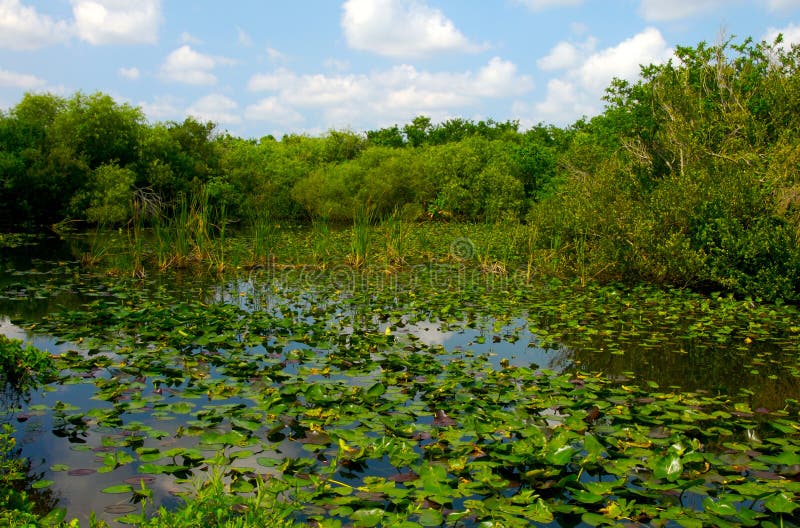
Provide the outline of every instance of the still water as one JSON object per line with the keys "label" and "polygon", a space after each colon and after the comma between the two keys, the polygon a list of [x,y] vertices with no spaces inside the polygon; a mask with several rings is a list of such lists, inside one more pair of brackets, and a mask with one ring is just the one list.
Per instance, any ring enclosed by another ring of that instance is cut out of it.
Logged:
{"label": "still water", "polygon": [[[800,399],[798,364],[800,339],[789,312],[751,309],[742,304],[675,293],[679,300],[664,300],[655,291],[608,287],[589,290],[564,282],[530,286],[508,277],[474,275],[464,268],[423,266],[390,277],[366,275],[348,268],[320,270],[300,268],[250,270],[225,279],[172,274],[138,282],[82,271],[67,248],[56,246],[44,251],[40,247],[5,252],[0,263],[0,332],[58,355],[67,353],[95,365],[66,372],[60,380],[13,402],[5,402],[0,418],[12,424],[24,457],[30,460],[30,477],[54,482],[36,493],[43,507],[66,507],[68,516],[86,520],[92,512],[113,525],[119,517],[143,507],[130,493],[101,493],[118,485],[147,486],[153,493],[146,509],[180,504],[179,494],[193,489],[190,478],[202,478],[216,452],[227,442],[207,436],[201,430],[230,419],[233,431],[263,426],[248,421],[247,408],[264,406],[261,398],[290,379],[367,388],[380,378],[380,369],[358,370],[355,358],[331,374],[327,360],[343,351],[366,352],[372,359],[409,351],[424,352],[429,361],[445,363],[482,356],[497,370],[526,366],[546,372],[601,373],[623,384],[648,383],[655,387],[722,395],[762,410],[780,409],[787,399]],[[298,459],[308,456],[310,438],[293,435],[291,422],[258,432],[268,440],[244,450],[231,463],[233,467],[254,468],[259,458]],[[73,329],[66,322],[71,312],[89,314],[96,312],[99,321],[75,320]],[[175,467],[169,472],[145,471],[150,460]],[[215,307],[205,321],[192,312],[199,307]],[[113,314],[117,326],[107,331],[97,329]],[[375,464],[368,471],[390,471]],[[264,475],[278,470],[261,466]]]}

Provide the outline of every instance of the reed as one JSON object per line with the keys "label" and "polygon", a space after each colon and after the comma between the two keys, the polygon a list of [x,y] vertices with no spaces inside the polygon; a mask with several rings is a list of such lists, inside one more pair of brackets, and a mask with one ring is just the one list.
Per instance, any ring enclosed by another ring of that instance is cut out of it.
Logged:
{"label": "reed", "polygon": [[373,218],[373,211],[369,204],[360,206],[355,210],[354,220],[351,237],[350,253],[347,259],[350,265],[356,268],[360,268],[366,265],[369,256],[370,236],[371,225]]}
{"label": "reed", "polygon": [[385,263],[387,267],[400,266],[407,264],[407,257],[409,249],[409,243],[411,226],[403,217],[399,209],[395,208],[391,215],[385,218],[383,222],[383,231],[385,243]]}

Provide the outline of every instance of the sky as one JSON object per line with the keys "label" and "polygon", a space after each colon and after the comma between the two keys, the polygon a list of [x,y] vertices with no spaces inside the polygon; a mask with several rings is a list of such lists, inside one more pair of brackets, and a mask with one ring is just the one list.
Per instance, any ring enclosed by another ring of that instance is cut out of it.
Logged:
{"label": "sky", "polygon": [[436,123],[453,118],[502,121],[518,120],[523,130],[540,123],[564,126],[604,111],[603,94],[613,77],[636,80],[640,65],[669,61],[676,46],[719,43],[724,38],[770,40],[782,32],[786,44],[800,43],[800,0],[226,0],[0,0],[0,109],[7,112],[28,92],[48,92],[67,97],[77,92],[102,92],[143,110],[149,122],[181,121],[188,116],[215,122],[219,130],[247,138],[296,133],[319,135],[331,130],[365,131],[409,123],[415,116],[426,115]]}

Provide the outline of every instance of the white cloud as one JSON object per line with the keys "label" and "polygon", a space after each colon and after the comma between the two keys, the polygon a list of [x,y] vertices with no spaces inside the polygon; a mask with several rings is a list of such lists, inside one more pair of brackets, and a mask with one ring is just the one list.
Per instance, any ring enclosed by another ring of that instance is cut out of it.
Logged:
{"label": "white cloud", "polygon": [[20,88],[26,90],[32,90],[42,88],[46,85],[46,81],[33,75],[18,73],[0,69],[0,87]]}
{"label": "white cloud", "polygon": [[550,8],[571,7],[582,5],[584,0],[516,0],[517,3],[524,5],[530,9],[535,11],[539,11]]}
{"label": "white cloud", "polygon": [[181,119],[184,114],[182,101],[172,96],[156,96],[153,101],[147,102],[140,102],[139,105],[150,120],[157,121]]}
{"label": "white cloud", "polygon": [[237,27],[237,40],[239,45],[246,47],[250,47],[253,43],[252,39],[249,34],[239,27]]}
{"label": "white cloud", "polygon": [[135,67],[128,68],[122,67],[118,71],[119,75],[130,80],[136,80],[140,78],[140,71]]}
{"label": "white cloud", "polygon": [[60,20],[55,22],[51,17],[39,14],[34,7],[25,6],[18,0],[0,0],[0,48],[16,50],[32,50],[68,40],[72,33],[72,28],[68,22]]}
{"label": "white cloud", "polygon": [[350,70],[350,65],[349,61],[331,58],[329,58],[324,61],[324,65],[326,69],[334,71],[343,72]]}
{"label": "white cloud", "polygon": [[162,78],[169,81],[200,85],[216,83],[217,78],[212,72],[215,67],[222,64],[229,65],[235,63],[231,59],[203,54],[194,50],[188,45],[183,45],[169,54],[162,65],[160,70]]}
{"label": "white cloud", "polygon": [[730,4],[730,0],[641,0],[639,11],[640,15],[647,21],[673,21],[688,18],[717,9],[723,9]]}
{"label": "white cloud", "polygon": [[343,5],[343,13],[341,22],[348,44],[352,48],[392,57],[422,57],[441,52],[475,52],[487,48],[470,42],[439,9],[431,8],[421,0],[346,0]]}
{"label": "white cloud", "polygon": [[549,81],[547,87],[547,94],[545,100],[535,104],[534,108],[537,122],[543,121],[548,122],[570,121],[583,115],[590,115],[597,112],[596,101],[587,91],[580,89],[576,83],[568,80],[556,78]]}
{"label": "white cloud", "polygon": [[246,116],[249,120],[273,122],[278,125],[286,127],[292,127],[300,124],[304,121],[304,117],[297,111],[281,103],[275,96],[261,99],[258,103],[246,107]]}
{"label": "white cloud", "polygon": [[210,121],[220,124],[236,124],[241,123],[242,119],[240,115],[236,112],[238,105],[236,102],[226,96],[219,94],[211,94],[201,98],[196,101],[187,109],[187,113],[202,121]]}
{"label": "white cloud", "polygon": [[768,8],[772,11],[782,11],[800,7],[800,0],[768,0]]}
{"label": "white cloud", "polygon": [[[593,52],[573,63],[571,67],[564,70],[561,75],[548,81],[545,99],[532,105],[517,104],[517,109],[531,112],[522,120],[533,124],[543,121],[558,124],[566,124],[584,115],[595,115],[602,111],[602,98],[604,91],[615,77],[632,81],[639,77],[641,65],[667,62],[674,54],[659,31],[653,28],[648,28],[617,45]],[[552,66],[558,53],[570,59],[566,44],[554,47],[561,50],[557,53],[551,53],[542,60],[546,66]],[[587,46],[594,47],[594,39],[589,39]]]}
{"label": "white cloud", "polygon": [[523,95],[532,89],[533,81],[529,76],[520,74],[512,62],[495,57],[477,71],[455,72],[428,72],[409,65],[399,65],[387,70],[377,71],[366,74],[300,75],[282,67],[270,73],[254,75],[248,83],[248,90],[274,92],[265,107],[268,112],[278,108],[307,109],[321,109],[327,122],[323,126],[341,127],[345,124],[355,126],[367,119],[389,121],[409,120],[417,115],[424,114],[436,118],[446,116],[451,112],[462,113],[469,107],[479,107],[484,100]]}
{"label": "white cloud", "polygon": [[81,39],[94,45],[113,44],[155,44],[158,39],[158,29],[162,19],[160,0],[71,0],[78,35]]}
{"label": "white cloud", "polygon": [[267,47],[266,51],[268,59],[272,62],[283,62],[287,60],[287,56],[276,49],[271,47]]}
{"label": "white cloud", "polygon": [[772,44],[779,34],[783,34],[783,40],[782,47],[787,48],[794,44],[800,44],[800,25],[794,24],[790,24],[783,28],[769,28],[762,39]]}
{"label": "white cloud", "polygon": [[668,46],[660,31],[654,28],[646,28],[645,30],[613,47],[603,50],[588,57],[578,70],[578,76],[584,86],[603,91],[614,77],[631,80],[639,76],[641,65],[666,62],[673,54],[673,50]]}
{"label": "white cloud", "polygon": [[202,40],[196,37],[185,31],[183,31],[180,36],[179,41],[184,44],[192,44],[197,45],[204,44]]}
{"label": "white cloud", "polygon": [[544,57],[537,60],[537,64],[540,69],[547,71],[572,68],[578,64],[582,58],[592,53],[596,46],[596,39],[590,38],[583,43],[575,44],[565,41],[560,42]]}

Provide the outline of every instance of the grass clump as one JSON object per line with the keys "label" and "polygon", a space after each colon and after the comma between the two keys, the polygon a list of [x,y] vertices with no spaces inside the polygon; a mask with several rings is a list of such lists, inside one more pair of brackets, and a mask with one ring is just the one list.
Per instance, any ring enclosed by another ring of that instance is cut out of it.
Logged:
{"label": "grass clump", "polygon": [[288,528],[297,525],[290,518],[296,508],[278,499],[279,494],[285,491],[285,485],[257,478],[252,492],[246,496],[233,492],[225,481],[223,472],[218,469],[213,471],[209,480],[197,485],[195,496],[190,498],[182,508],[171,512],[162,506],[155,515],[137,525],[143,528],[205,528],[209,527],[232,528]]}
{"label": "grass clump", "polygon": [[0,334],[0,386],[8,385],[22,392],[34,387],[50,378],[55,372],[55,367],[51,356],[46,352],[30,345],[24,346],[21,340],[12,339]]}

